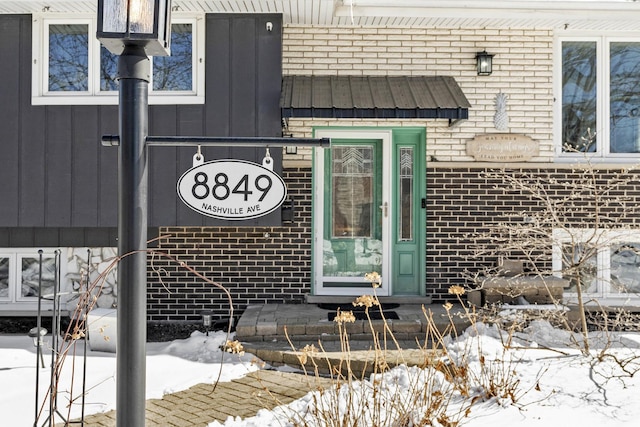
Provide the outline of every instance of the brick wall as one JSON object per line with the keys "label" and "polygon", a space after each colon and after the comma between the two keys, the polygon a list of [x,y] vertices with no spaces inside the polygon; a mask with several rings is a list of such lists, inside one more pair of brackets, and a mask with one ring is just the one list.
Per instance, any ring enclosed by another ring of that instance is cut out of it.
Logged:
{"label": "brick wall", "polygon": [[[310,291],[311,271],[311,170],[307,168],[285,169],[283,176],[296,205],[295,222],[292,226],[274,227],[218,227],[162,228],[159,234],[170,236],[161,240],[158,250],[178,259],[229,290],[234,300],[234,307],[237,316],[250,304],[301,302]],[[436,303],[451,299],[447,292],[450,285],[467,285],[463,270],[476,271],[496,265],[497,254],[474,258],[473,240],[469,236],[503,221],[522,221],[523,215],[541,208],[534,200],[518,191],[507,191],[499,179],[484,177],[484,173],[492,169],[485,167],[457,167],[444,165],[427,169],[426,292]],[[228,304],[224,293],[192,275],[175,263],[157,256],[149,263],[149,319],[153,321],[200,321],[201,310],[213,310],[216,316],[228,317]],[[557,166],[553,168],[513,168],[512,174],[528,173],[546,182],[553,197],[564,197],[569,191],[564,183],[577,181],[582,176],[568,167]],[[640,172],[636,172],[633,180],[612,196],[625,198],[628,207],[640,206]],[[617,168],[599,172],[599,182],[604,183],[616,176]],[[640,227],[640,215],[630,213],[624,226]],[[614,216],[619,214],[623,203],[606,208]],[[581,216],[577,215],[566,223],[577,226],[583,225]],[[578,201],[587,207],[590,202],[586,199]]]}
{"label": "brick wall", "polygon": [[[501,222],[520,223],[529,215],[541,210],[542,206],[535,199],[520,191],[510,189],[499,179],[484,177],[484,173],[491,169],[479,167],[443,167],[427,169],[427,254],[426,258],[427,294],[432,296],[435,302],[449,300],[448,289],[451,285],[468,285],[462,271],[479,272],[485,267],[495,267],[501,249],[495,241],[488,240],[488,245],[495,248],[495,252],[478,258],[474,257],[474,243],[473,234],[485,231]],[[640,205],[640,172],[629,175],[630,181],[613,191],[602,195],[599,205],[601,226],[611,227],[612,222],[618,226],[638,228],[640,224],[638,209]],[[515,168],[508,172],[515,176],[527,174],[542,184],[552,199],[558,200],[575,192],[571,185],[586,177],[568,167],[536,169]],[[593,221],[585,221],[585,216],[594,214],[594,196],[585,192],[571,201],[568,206],[567,215],[563,215],[566,227],[593,227]],[[617,176],[618,170],[604,168],[596,173],[598,185],[606,185]],[[550,263],[550,249],[542,258]],[[518,253],[511,253],[512,257],[518,257]],[[551,267],[539,264],[538,268]]]}
{"label": "brick wall", "polygon": [[[295,218],[292,226],[272,227],[165,227],[160,229],[160,236],[168,236],[158,241],[157,250],[193,268],[210,280],[217,282],[228,290],[233,298],[236,315],[240,314],[247,305],[280,302],[301,302],[310,289],[311,263],[311,171],[307,167],[283,170],[283,178],[287,184],[288,192],[295,202]],[[162,256],[150,257],[148,276],[148,318],[152,321],[200,321],[200,311],[211,310],[218,317],[228,317],[229,304],[225,293],[189,272],[177,263]]]}
{"label": "brick wall", "polygon": [[[409,125],[427,127],[427,158],[434,158],[440,161],[473,161],[466,153],[466,141],[478,134],[496,132],[493,123],[495,97],[501,91],[508,95],[509,132],[525,134],[539,142],[541,155],[531,160],[537,162],[551,162],[554,156],[553,129],[553,31],[542,29],[533,30],[515,29],[457,29],[362,27],[340,28],[289,25],[284,28],[283,41],[283,73],[287,75],[445,75],[454,77],[471,103],[470,118],[451,128],[445,120],[411,121]],[[381,120],[328,120],[290,119],[289,128],[294,136],[310,136],[312,126],[396,126]],[[489,76],[476,76],[475,54],[485,49],[494,55],[494,73]],[[299,150],[296,160],[308,160],[309,150]]]}

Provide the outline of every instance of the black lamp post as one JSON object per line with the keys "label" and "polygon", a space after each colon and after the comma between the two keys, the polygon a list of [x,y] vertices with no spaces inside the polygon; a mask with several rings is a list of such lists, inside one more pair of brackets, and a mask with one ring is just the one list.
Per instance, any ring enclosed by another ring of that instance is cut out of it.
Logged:
{"label": "black lamp post", "polygon": [[146,362],[146,288],[148,197],[148,168],[146,138],[148,134],[148,86],[150,78],[150,64],[148,56],[169,55],[170,39],[170,0],[98,0],[97,37],[108,50],[120,56],[118,62],[119,100],[119,126],[120,142],[118,156],[118,251],[120,256],[126,255],[118,265],[118,294],[116,355],[117,359],[116,386],[116,423],[118,427],[145,426]]}
{"label": "black lamp post", "polygon": [[476,56],[477,68],[477,75],[482,76],[487,76],[492,74],[492,59],[495,55],[487,53],[485,50],[481,52],[477,52]]}

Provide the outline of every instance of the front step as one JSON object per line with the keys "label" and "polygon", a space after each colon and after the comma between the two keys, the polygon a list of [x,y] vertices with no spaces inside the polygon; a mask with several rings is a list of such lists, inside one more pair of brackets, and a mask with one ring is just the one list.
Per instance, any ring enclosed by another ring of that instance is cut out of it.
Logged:
{"label": "front step", "polygon": [[[247,307],[236,326],[236,339],[253,347],[266,346],[272,349],[291,350],[292,345],[297,349],[313,343],[317,348],[320,342],[325,351],[339,351],[341,346],[340,339],[340,328],[337,323],[329,320],[330,310],[319,307],[315,304],[267,304]],[[399,319],[387,320],[387,338],[389,345],[394,346],[388,331],[390,329],[395,339],[416,348],[416,342],[424,343],[427,331],[427,317],[422,310],[431,311],[433,320],[437,328],[442,331],[450,330],[453,321],[458,331],[462,331],[469,324],[456,314],[461,308],[453,308],[449,315],[441,305],[402,304],[392,309]],[[371,328],[383,339],[385,328],[383,320],[356,320],[355,322],[344,324],[352,349],[366,349],[371,347],[373,343]],[[378,311],[376,306],[371,311]],[[333,303],[337,302],[334,298]]]}
{"label": "front step", "polygon": [[[381,304],[398,304],[421,305],[430,305],[432,301],[431,297],[421,296],[378,296],[377,298]],[[351,304],[356,297],[352,296],[333,296],[311,295],[306,295],[305,299],[308,304]]]}

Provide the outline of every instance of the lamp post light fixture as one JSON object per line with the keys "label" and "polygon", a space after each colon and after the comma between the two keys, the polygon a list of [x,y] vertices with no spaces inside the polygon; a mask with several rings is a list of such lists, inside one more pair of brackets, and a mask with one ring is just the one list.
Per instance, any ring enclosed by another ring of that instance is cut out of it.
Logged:
{"label": "lamp post light fixture", "polygon": [[148,87],[151,72],[149,56],[165,56],[170,54],[171,0],[98,0],[97,37],[109,51],[119,56],[117,79],[119,83],[119,137],[118,160],[118,253],[121,258],[118,268],[118,294],[116,360],[116,427],[145,426],[146,362],[146,288],[148,201],[148,164],[146,140],[148,133]]}
{"label": "lamp post light fixture", "polygon": [[108,50],[117,55],[121,55],[126,45],[142,45],[149,56],[166,56],[170,54],[171,10],[171,0],[98,0],[98,8],[97,37]]}
{"label": "lamp post light fixture", "polygon": [[34,345],[37,349],[37,352],[40,358],[42,366],[45,365],[42,353],[42,347],[44,343],[43,337],[49,332],[46,328],[42,327],[35,327],[31,328],[27,335],[32,338]]}
{"label": "lamp post light fixture", "polygon": [[203,325],[205,329],[206,333],[206,336],[209,336],[209,332],[212,325],[212,315],[213,313],[209,311],[204,311],[201,313]]}
{"label": "lamp post light fixture", "polygon": [[487,76],[492,74],[492,59],[495,55],[487,53],[485,49],[481,52],[477,52],[476,56],[477,68],[477,75],[482,76]]}

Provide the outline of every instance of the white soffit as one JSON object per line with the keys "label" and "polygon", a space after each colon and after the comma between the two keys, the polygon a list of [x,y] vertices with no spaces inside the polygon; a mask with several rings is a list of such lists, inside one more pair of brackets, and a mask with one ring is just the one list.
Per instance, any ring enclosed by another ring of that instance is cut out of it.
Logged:
{"label": "white soffit", "polygon": [[[173,0],[173,8],[177,12],[236,13],[282,13],[285,24],[300,25],[413,27],[444,28],[534,28],[549,29],[594,30],[640,31],[640,1],[630,0]],[[35,13],[95,13],[97,0],[0,0],[0,14]]]}

